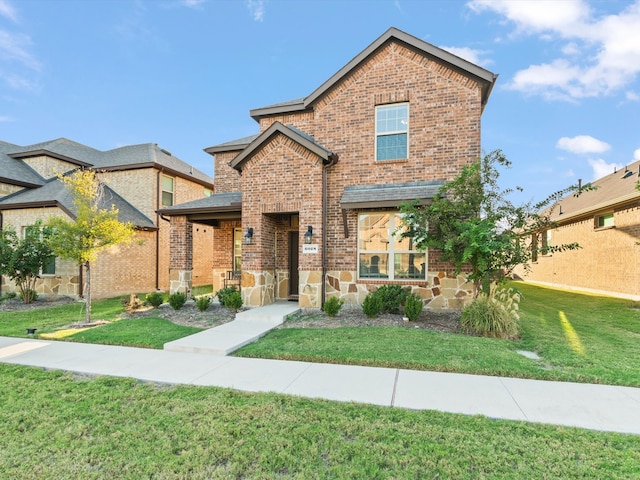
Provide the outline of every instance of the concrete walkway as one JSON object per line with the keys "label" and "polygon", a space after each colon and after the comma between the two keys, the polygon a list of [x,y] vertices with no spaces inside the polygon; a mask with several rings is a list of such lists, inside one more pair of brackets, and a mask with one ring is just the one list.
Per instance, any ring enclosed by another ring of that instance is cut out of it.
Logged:
{"label": "concrete walkway", "polygon": [[640,434],[640,389],[636,388],[529,380],[495,377],[382,368],[243,358],[197,353],[51,341],[20,338],[0,337],[0,362],[91,374],[133,378],[162,383],[225,387],[254,392],[274,392],[306,397],[414,409],[428,409],[448,412],[577,427],[596,430]]}
{"label": "concrete walkway", "polygon": [[287,316],[298,311],[299,307],[297,303],[282,301],[258,308],[247,310],[236,314],[235,320],[217,327],[205,330],[199,333],[170,342],[164,345],[165,350],[218,355],[227,355],[246,345],[255,341],[284,322]]}

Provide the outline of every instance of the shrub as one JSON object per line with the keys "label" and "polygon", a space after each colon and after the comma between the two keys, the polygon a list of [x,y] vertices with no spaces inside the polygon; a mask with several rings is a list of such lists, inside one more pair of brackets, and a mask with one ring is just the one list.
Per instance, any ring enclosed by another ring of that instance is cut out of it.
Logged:
{"label": "shrub", "polygon": [[227,300],[230,295],[234,292],[237,292],[237,288],[234,286],[228,286],[230,287],[226,287],[219,290],[216,295],[221,305],[227,307]]}
{"label": "shrub", "polygon": [[382,308],[382,301],[381,297],[373,293],[369,293],[365,298],[362,305],[363,311],[368,318],[372,318],[376,316],[381,312]]}
{"label": "shrub", "polygon": [[408,319],[412,321],[416,321],[420,315],[423,308],[423,301],[418,295],[414,294],[409,294],[405,300],[404,309],[404,314]]}
{"label": "shrub", "polygon": [[35,290],[27,288],[23,291],[25,292],[20,291],[18,294],[19,298],[26,304],[30,303],[34,301],[38,298],[38,294]]}
{"label": "shrub", "polygon": [[226,296],[224,306],[233,312],[237,312],[241,308],[243,304],[242,297],[240,292],[234,289],[234,291],[230,293]]}
{"label": "shrub", "polygon": [[164,303],[164,296],[162,293],[158,292],[153,292],[148,294],[147,294],[145,298],[146,302],[148,303],[155,308],[157,308]]}
{"label": "shrub", "polygon": [[176,293],[170,295],[169,298],[169,303],[174,310],[178,310],[182,308],[186,302],[186,294],[182,292],[174,292]]}
{"label": "shrub", "polygon": [[202,296],[196,299],[196,305],[199,311],[203,312],[207,310],[210,305],[212,299],[208,296]]}
{"label": "shrub", "polygon": [[344,304],[344,300],[334,296],[329,298],[325,303],[323,309],[326,314],[331,317],[335,317],[339,312]]}
{"label": "shrub", "polygon": [[463,308],[461,318],[461,326],[463,331],[485,337],[509,339],[516,338],[519,332],[519,318],[518,311],[520,295],[512,289],[507,290],[501,289],[491,296],[481,295],[472,303]]}
{"label": "shrub", "polygon": [[408,291],[400,285],[381,285],[373,294],[381,298],[381,313],[399,313],[401,305],[403,305],[408,295]]}

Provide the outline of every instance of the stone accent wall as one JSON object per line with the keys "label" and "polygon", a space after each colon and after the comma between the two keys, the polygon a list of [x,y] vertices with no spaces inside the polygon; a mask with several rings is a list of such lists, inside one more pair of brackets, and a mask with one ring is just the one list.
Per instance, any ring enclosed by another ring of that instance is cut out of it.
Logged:
{"label": "stone accent wall", "polygon": [[538,256],[538,260],[531,265],[531,271],[527,273],[522,269],[517,270],[516,274],[524,279],[555,286],[611,295],[640,300],[640,247],[635,243],[640,241],[640,207],[636,205],[617,208],[613,213],[615,226],[610,228],[595,228],[595,216],[607,212],[597,212],[593,215],[580,218],[551,230],[550,245],[557,245],[578,242],[581,248],[577,250]]}
{"label": "stone accent wall", "polygon": [[299,273],[300,281],[299,290],[299,306],[302,308],[321,308],[322,304],[322,271],[314,271],[300,270]]}
{"label": "stone accent wall", "polygon": [[241,291],[244,306],[255,307],[267,305],[275,302],[275,277],[274,272],[270,270],[258,271],[252,271],[242,270]]}
{"label": "stone accent wall", "polygon": [[277,283],[276,294],[276,299],[280,300],[284,300],[288,299],[289,293],[289,271],[284,269],[277,269],[276,272]]}
{"label": "stone accent wall", "polygon": [[182,292],[186,294],[189,299],[191,293],[192,287],[192,270],[184,270],[172,269],[170,272],[170,293]]}
{"label": "stone accent wall", "polygon": [[372,281],[358,280],[356,271],[328,271],[327,276],[326,289],[327,299],[333,296],[343,299],[346,305],[356,306],[362,304],[366,296],[381,286],[387,284],[400,284],[407,287],[421,298],[426,307],[440,309],[459,309],[473,299],[473,282],[466,282],[466,275],[449,276],[444,272],[428,272],[428,280],[419,284],[404,284],[397,282]]}

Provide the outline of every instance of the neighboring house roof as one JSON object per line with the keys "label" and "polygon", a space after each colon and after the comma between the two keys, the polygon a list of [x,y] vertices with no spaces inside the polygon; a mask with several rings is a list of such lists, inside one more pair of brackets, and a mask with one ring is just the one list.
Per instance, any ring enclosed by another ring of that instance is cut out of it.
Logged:
{"label": "neighboring house roof", "polygon": [[420,39],[404,32],[392,26],[382,35],[309,95],[303,98],[288,101],[269,106],[251,110],[250,114],[257,122],[261,117],[297,111],[301,111],[311,108],[315,102],[371,56],[382,46],[391,41],[401,42],[410,48],[432,58],[438,62],[443,63],[465,75],[476,79],[482,86],[482,99],[481,104],[484,109],[498,76],[487,70]]}
{"label": "neighboring house roof", "polygon": [[[75,217],[77,211],[73,202],[72,196],[58,178],[52,178],[43,184],[40,188],[30,189],[25,189],[7,196],[0,199],[0,210],[21,209],[49,207],[59,207],[72,217]],[[103,184],[103,191],[98,206],[102,209],[110,209],[112,205],[118,210],[118,219],[123,222],[129,222],[137,227],[147,229],[157,229],[152,221],[109,187]]]}
{"label": "neighboring house roof", "polygon": [[170,174],[180,176],[213,188],[213,179],[209,176],[176,157],[156,144],[151,143],[127,146],[105,151],[101,151],[64,138],[53,140],[26,146],[19,146],[0,141],[0,160],[6,164],[7,157],[14,159],[21,159],[35,156],[46,155],[66,161],[79,166],[110,171],[154,167],[165,171]]}
{"label": "neighboring house roof", "polygon": [[345,187],[340,202],[341,207],[345,209],[367,208],[390,207],[396,207],[401,203],[416,200],[416,199],[423,203],[433,198],[438,192],[443,183],[438,181],[411,182],[396,184],[349,186]]}
{"label": "neighboring house roof", "polygon": [[184,215],[205,212],[237,212],[241,211],[242,192],[230,192],[228,193],[220,193],[196,200],[158,210],[161,215],[171,216],[178,215]]}
{"label": "neighboring house roof", "polygon": [[36,172],[30,167],[23,162],[7,156],[7,152],[14,151],[21,147],[6,142],[0,141],[0,182],[7,183],[24,187],[36,187],[43,184],[45,180]]}
{"label": "neighboring house roof", "polygon": [[203,149],[206,153],[213,154],[221,152],[235,151],[242,150],[258,137],[258,133],[253,135],[230,141],[220,144]]}
{"label": "neighboring house roof", "polygon": [[237,170],[241,171],[244,163],[250,158],[265,144],[273,137],[278,134],[282,134],[311,151],[323,159],[325,163],[337,161],[337,155],[328,149],[316,142],[312,136],[292,126],[286,126],[279,122],[274,122],[271,126],[259,135],[237,156],[229,164]]}
{"label": "neighboring house roof", "polygon": [[597,189],[583,192],[578,196],[570,195],[559,201],[550,218],[554,221],[560,223],[602,210],[612,209],[617,206],[634,201],[640,201],[640,191],[636,190],[636,185],[640,179],[640,161],[637,161],[620,170],[599,179],[590,184]]}

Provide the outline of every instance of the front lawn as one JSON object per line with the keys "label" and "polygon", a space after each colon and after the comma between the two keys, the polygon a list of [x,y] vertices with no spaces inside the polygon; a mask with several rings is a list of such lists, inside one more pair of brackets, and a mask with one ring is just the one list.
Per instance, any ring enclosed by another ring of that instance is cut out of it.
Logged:
{"label": "front lawn", "polygon": [[0,423],[2,430],[0,437],[0,478],[17,479],[63,478],[262,479],[325,479],[333,478],[372,479],[422,478],[507,479],[559,478],[566,479],[632,479],[640,469],[640,437],[451,414],[429,411],[416,411],[315,400],[272,394],[252,394],[211,387],[170,386],[138,382],[130,379],[98,378],[26,367],[0,364]]}
{"label": "front lawn", "polygon": [[[330,329],[292,328],[273,331],[261,340],[236,352],[240,356],[379,366],[556,380],[636,386],[640,385],[640,310],[631,301],[569,292],[520,283],[515,283],[524,296],[520,304],[522,322],[522,338],[517,341],[499,340],[390,327],[361,327]],[[542,360],[531,360],[518,354],[517,350],[533,351],[541,356]]]}

